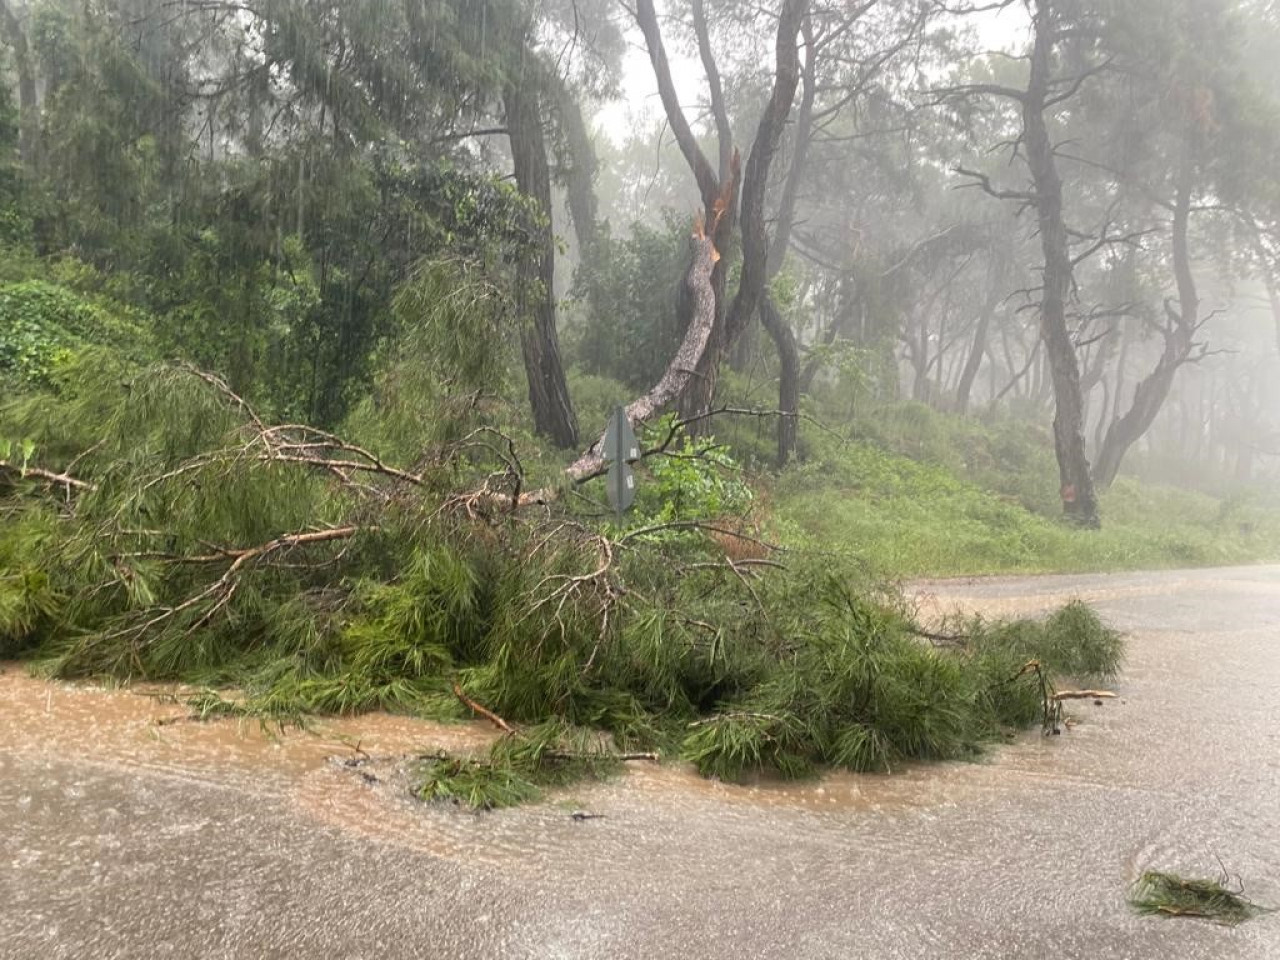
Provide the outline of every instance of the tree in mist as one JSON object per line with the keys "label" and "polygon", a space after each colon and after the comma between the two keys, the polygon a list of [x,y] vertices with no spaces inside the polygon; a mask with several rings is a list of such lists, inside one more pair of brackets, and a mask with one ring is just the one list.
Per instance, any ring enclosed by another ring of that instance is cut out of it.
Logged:
{"label": "tree in mist", "polygon": [[995,84],[962,85],[943,92],[943,97],[997,97],[1017,104],[1021,126],[1015,142],[1030,179],[1029,190],[997,187],[985,173],[959,168],[986,192],[997,199],[1014,202],[1035,211],[1043,260],[1039,296],[1040,335],[1052,375],[1055,402],[1054,437],[1064,514],[1085,525],[1098,524],[1097,500],[1085,445],[1084,405],[1076,347],[1068,323],[1068,305],[1073,293],[1073,276],[1077,261],[1072,252],[1072,237],[1064,209],[1063,181],[1058,169],[1057,147],[1051,128],[1054,115],[1078,95],[1081,86],[1099,71],[1100,65],[1083,65],[1064,71],[1059,48],[1072,32],[1071,12],[1052,0],[1030,0],[1028,7],[1034,29],[1025,89]]}

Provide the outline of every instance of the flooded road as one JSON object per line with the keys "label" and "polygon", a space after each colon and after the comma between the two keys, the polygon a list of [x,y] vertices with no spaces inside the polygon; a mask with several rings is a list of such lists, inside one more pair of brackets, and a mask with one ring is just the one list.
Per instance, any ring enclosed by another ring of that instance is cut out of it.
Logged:
{"label": "flooded road", "polygon": [[[480,748],[493,734],[482,725],[442,727],[383,716],[336,722],[273,739],[250,725],[159,723],[182,708],[134,692],[79,689],[33,681],[11,665],[0,678],[0,958],[729,958],[770,957],[969,960],[1022,957],[1211,960],[1280,958],[1280,913],[1235,927],[1136,917],[1125,906],[1126,886],[1146,867],[1215,876],[1220,857],[1258,902],[1280,906],[1280,567],[1195,572],[930,583],[913,588],[922,611],[979,610],[995,616],[1031,613],[1079,596],[1132,636],[1116,701],[1071,704],[1077,723],[1060,738],[1029,735],[980,763],[920,767],[892,776],[832,776],[819,783],[728,788],[667,767],[638,767],[616,782],[587,786],[529,808],[475,815],[410,802],[393,768],[376,767],[376,783],[331,758],[435,749]],[[603,816],[574,821],[574,809]]]}

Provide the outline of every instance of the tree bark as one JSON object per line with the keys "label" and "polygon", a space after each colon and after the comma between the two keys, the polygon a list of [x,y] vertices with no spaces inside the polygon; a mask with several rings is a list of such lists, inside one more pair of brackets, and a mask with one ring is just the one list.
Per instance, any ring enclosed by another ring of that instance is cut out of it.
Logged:
{"label": "tree bark", "polygon": [[1194,346],[1194,335],[1199,323],[1199,298],[1190,263],[1188,233],[1194,167],[1188,142],[1181,162],[1172,226],[1172,256],[1178,295],[1177,311],[1166,303],[1166,324],[1163,330],[1164,348],[1155,368],[1137,387],[1129,410],[1109,425],[1098,457],[1097,482],[1105,490],[1117,476],[1124,457],[1133,444],[1147,432],[1167,399],[1178,370],[1188,359]]}
{"label": "tree bark", "polygon": [[718,178],[722,182],[728,177],[732,161],[733,147],[732,131],[724,98],[721,78],[711,45],[708,25],[703,0],[692,0],[691,9],[700,57],[707,77],[711,110],[716,126],[719,164],[718,169]]}
{"label": "tree bark", "polygon": [[[736,223],[739,173],[735,153],[731,153],[729,178],[722,183],[699,145],[679,102],[659,26],[653,0],[637,0],[635,10],[636,21],[644,36],[664,109],[674,137],[694,176],[703,205],[703,220],[716,250],[726,250]],[[687,419],[709,409],[714,392],[721,355],[726,308],[727,262],[723,259],[716,259],[709,282],[714,296],[714,321],[707,350],[700,355],[697,368],[687,380],[678,400],[679,413]]]}
{"label": "tree bark", "polygon": [[581,106],[571,89],[556,77],[556,92],[560,132],[562,136],[565,158],[561,173],[580,253],[583,261],[588,263],[594,251],[598,235],[598,207],[595,189],[598,160],[582,114]]}
{"label": "tree bark", "polygon": [[1060,476],[1060,492],[1065,515],[1084,525],[1096,527],[1099,523],[1095,491],[1085,447],[1082,392],[1076,351],[1066,322],[1066,307],[1071,288],[1073,268],[1063,210],[1063,190],[1046,121],[1052,66],[1052,53],[1057,29],[1051,0],[1036,0],[1033,13],[1034,35],[1028,87],[1021,99],[1026,156],[1035,187],[1033,202],[1036,209],[1044,261],[1040,332],[1050,367],[1055,403],[1054,429],[1055,450]]}
{"label": "tree bark", "polygon": [[[798,34],[809,0],[783,0],[777,33],[775,81],[749,154],[742,184],[742,237],[743,257],[740,280],[732,305],[726,309],[726,262],[718,261],[710,277],[715,299],[715,320],[707,347],[682,392],[678,407],[685,418],[697,417],[711,408],[721,365],[727,353],[758,306],[765,287],[767,265],[764,202],[771,162],[776,152],[799,81]],[[736,153],[729,163],[729,178],[722,182],[699,147],[681,107],[673,83],[652,0],[636,0],[636,19],[645,37],[660,94],[672,132],[696,179],[704,205],[704,221],[709,225],[716,250],[725,250],[736,219],[737,172]]]}
{"label": "tree bark", "polygon": [[[689,305],[690,319],[683,342],[660,379],[648,393],[632,402],[626,409],[626,416],[633,426],[654,416],[681,395],[707,349],[715,322],[715,300],[711,279],[718,256],[710,236],[699,225],[691,240],[691,264],[685,276],[684,289]],[[603,471],[603,433],[566,471],[570,478],[579,482]]]}
{"label": "tree bark", "polygon": [[[775,229],[766,260],[766,283],[775,278],[783,266],[790,242],[801,182],[804,177],[811,140],[811,125],[816,92],[816,52],[811,18],[806,11],[801,25],[806,47],[806,56],[803,74],[804,89],[795,125],[795,143],[790,166],[784,183],[775,224]],[[759,306],[762,325],[773,341],[779,360],[779,389],[777,437],[778,445],[776,463],[778,469],[784,468],[795,451],[798,435],[797,419],[801,386],[799,351],[794,333],[766,292]]]}
{"label": "tree bark", "polygon": [[503,96],[516,183],[521,193],[532,199],[543,219],[536,257],[530,262],[522,262],[518,269],[518,307],[526,322],[522,330],[522,349],[535,430],[562,449],[578,446],[578,429],[563,370],[557,333],[554,282],[555,243],[551,225],[552,210],[550,176],[544,133],[539,115],[537,94],[518,79],[505,85]]}
{"label": "tree bark", "polygon": [[771,298],[766,294],[761,300],[759,308],[762,324],[776,345],[779,359],[779,413],[777,431],[777,452],[776,463],[779,470],[785,467],[796,447],[798,428],[797,420],[800,392],[799,355],[793,331],[778,311]]}
{"label": "tree bark", "polygon": [[29,176],[38,172],[40,123],[36,79],[26,33],[8,0],[0,0],[0,22],[12,52],[19,83],[19,148],[22,167]]}
{"label": "tree bark", "polygon": [[967,414],[973,385],[981,367],[981,363],[987,347],[987,337],[993,307],[989,304],[980,317],[976,327],[970,349],[956,388],[956,409],[962,415]]}

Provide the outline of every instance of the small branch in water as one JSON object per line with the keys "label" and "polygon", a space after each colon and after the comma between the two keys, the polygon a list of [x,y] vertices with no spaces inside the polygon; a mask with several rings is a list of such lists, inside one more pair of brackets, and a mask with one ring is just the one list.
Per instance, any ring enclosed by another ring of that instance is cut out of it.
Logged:
{"label": "small branch in water", "polygon": [[1114,699],[1118,696],[1115,692],[1095,690],[1069,690],[1065,691],[1059,691],[1053,694],[1052,699],[1060,701],[1070,699]]}
{"label": "small branch in water", "polygon": [[607,752],[597,753],[579,753],[556,751],[543,754],[546,759],[558,761],[572,761],[576,760],[634,762],[639,761],[660,762],[660,755],[655,752],[643,752],[616,754]]}
{"label": "small branch in water", "polygon": [[458,699],[472,711],[488,720],[506,733],[514,735],[517,731],[501,717],[470,698],[464,693],[459,682],[455,681],[453,685],[453,691]]}

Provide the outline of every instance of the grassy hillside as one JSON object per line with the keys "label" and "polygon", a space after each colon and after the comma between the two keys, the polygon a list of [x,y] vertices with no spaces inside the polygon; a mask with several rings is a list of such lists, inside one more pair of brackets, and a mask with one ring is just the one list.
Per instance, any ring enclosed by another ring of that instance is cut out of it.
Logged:
{"label": "grassy hillside", "polygon": [[[1025,445],[970,423],[945,438],[913,437],[921,461],[889,448],[895,444],[884,436],[851,442],[787,472],[773,487],[771,504],[780,535],[856,558],[875,576],[932,576],[1024,572],[1068,572],[1280,562],[1280,509],[1263,494],[1240,494],[1224,499],[1122,477],[1102,498],[1102,531],[1073,529],[1056,518],[1053,464],[1029,453]],[[1000,470],[991,446],[1005,446],[1012,469]]]}

